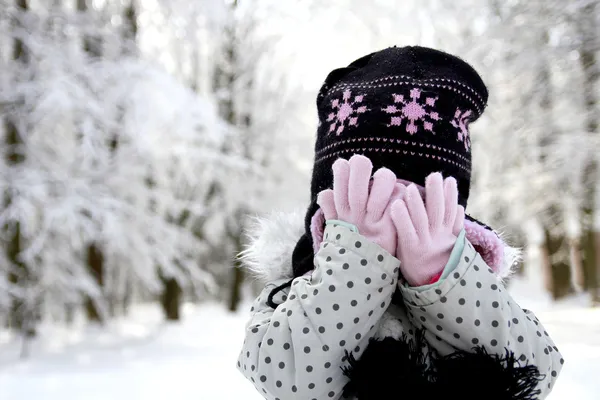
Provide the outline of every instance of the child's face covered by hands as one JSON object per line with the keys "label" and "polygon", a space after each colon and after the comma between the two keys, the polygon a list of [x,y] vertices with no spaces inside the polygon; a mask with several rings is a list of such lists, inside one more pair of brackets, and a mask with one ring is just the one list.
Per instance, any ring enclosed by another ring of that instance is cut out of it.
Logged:
{"label": "child's face covered by hands", "polygon": [[433,275],[433,270],[441,270],[446,263],[453,245],[464,224],[464,208],[458,205],[458,194],[456,180],[452,178],[443,179],[440,173],[431,174],[427,179],[425,188],[404,180],[398,179],[388,168],[381,168],[372,175],[372,164],[368,158],[360,155],[355,155],[349,161],[340,159],[333,164],[334,187],[320,193],[317,201],[323,212],[326,220],[340,220],[355,225],[363,236],[379,245],[402,261],[406,268],[414,269],[409,264],[418,265],[419,272],[413,273],[407,270],[410,284],[421,284]]}

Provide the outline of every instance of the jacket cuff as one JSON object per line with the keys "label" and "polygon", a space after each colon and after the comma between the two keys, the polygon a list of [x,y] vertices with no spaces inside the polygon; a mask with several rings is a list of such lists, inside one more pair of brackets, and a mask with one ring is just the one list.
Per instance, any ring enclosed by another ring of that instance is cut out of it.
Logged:
{"label": "jacket cuff", "polygon": [[340,247],[340,252],[351,251],[361,257],[361,265],[364,267],[378,267],[391,274],[397,274],[399,269],[400,261],[384,249],[375,243],[344,225],[340,225],[334,222],[326,226],[324,234],[324,240],[321,246],[321,250],[330,244],[335,245]]}
{"label": "jacket cuff", "polygon": [[458,263],[454,270],[436,284],[418,287],[414,288],[400,285],[400,289],[404,298],[409,304],[423,306],[430,305],[439,301],[443,302],[450,291],[457,285],[461,284],[464,275],[469,273],[470,268],[489,268],[481,258],[469,241],[465,240],[465,244],[459,258]]}

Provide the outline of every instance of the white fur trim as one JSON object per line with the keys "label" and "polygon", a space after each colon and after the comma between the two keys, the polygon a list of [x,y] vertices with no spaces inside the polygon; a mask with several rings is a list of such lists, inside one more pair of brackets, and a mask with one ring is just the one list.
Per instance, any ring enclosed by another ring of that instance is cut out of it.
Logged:
{"label": "white fur trim", "polygon": [[253,217],[246,232],[250,244],[240,253],[239,257],[246,268],[255,278],[265,283],[284,278],[291,279],[293,275],[292,262],[292,254],[297,242],[304,232],[303,213],[299,212],[286,213],[280,212],[274,212],[264,217]]}

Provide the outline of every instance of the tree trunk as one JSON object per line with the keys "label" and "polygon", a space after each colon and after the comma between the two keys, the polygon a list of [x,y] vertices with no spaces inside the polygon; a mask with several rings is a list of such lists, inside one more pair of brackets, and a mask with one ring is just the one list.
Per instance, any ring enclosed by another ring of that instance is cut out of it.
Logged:
{"label": "tree trunk", "polygon": [[570,238],[569,241],[569,255],[571,270],[570,269],[571,280],[571,284],[575,291],[580,292],[584,290],[585,282],[584,270],[583,269],[582,251],[579,238]]}
{"label": "tree trunk", "polygon": [[[10,221],[4,228],[10,235],[8,240],[5,245],[7,258],[11,265],[12,269],[8,277],[9,281],[16,286],[25,287],[29,280],[28,271],[27,267],[19,258],[22,248],[22,239],[20,221]],[[23,144],[16,123],[12,116],[7,116],[4,121],[7,165],[11,168],[20,164],[24,161],[24,156],[20,151],[19,147]],[[27,304],[20,299],[13,299],[10,309],[9,321],[12,328],[22,332],[26,327],[25,317]],[[23,42],[17,38],[13,42],[12,61],[20,64],[24,66],[29,62],[29,54]],[[29,8],[27,0],[15,0],[15,7],[22,12],[26,12]],[[10,206],[13,201],[10,191],[6,191],[4,201],[6,207]],[[13,20],[12,25],[19,26],[19,21]]]}
{"label": "tree trunk", "polygon": [[[104,257],[101,249],[95,244],[93,243],[87,246],[87,264],[90,274],[96,281],[100,289],[103,289],[104,279]],[[103,322],[102,316],[95,301],[89,297],[86,300],[86,311],[88,320],[96,322]]]}
{"label": "tree trunk", "polygon": [[[565,237],[562,235],[558,237],[554,237],[546,230],[546,264],[549,268],[550,276],[545,278],[546,287],[549,288],[553,299],[557,299],[569,293],[571,288],[570,281],[570,266],[560,257],[560,253],[564,248],[564,243]],[[548,273],[548,267],[546,267],[545,273]]]}
{"label": "tree trunk", "polygon": [[[583,89],[584,102],[586,110],[586,129],[589,134],[597,134],[599,127],[599,109],[598,94],[600,78],[600,69],[597,63],[597,48],[600,42],[598,36],[597,15],[600,8],[598,1],[589,1],[581,10],[579,17],[576,22],[576,27],[580,36],[579,59],[583,72],[584,82]],[[589,224],[586,242],[584,249],[584,265],[586,282],[585,286],[592,296],[593,301],[597,303],[600,299],[598,279],[600,275],[600,250],[597,238],[600,234],[595,224]],[[589,190],[584,212],[587,220],[594,221],[594,213],[600,212],[594,205],[600,203],[596,198],[598,194],[598,169],[597,160],[592,158],[586,167],[584,179],[588,182]]]}
{"label": "tree trunk", "polygon": [[182,290],[178,282],[173,278],[162,278],[164,288],[161,297],[161,302],[165,318],[170,321],[179,321],[181,317],[180,313]]}

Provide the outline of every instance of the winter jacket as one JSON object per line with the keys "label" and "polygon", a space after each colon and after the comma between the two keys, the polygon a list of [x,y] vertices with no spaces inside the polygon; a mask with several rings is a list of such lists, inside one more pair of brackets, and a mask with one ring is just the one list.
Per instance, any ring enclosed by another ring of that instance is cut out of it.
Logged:
{"label": "winter jacket", "polygon": [[[274,309],[266,302],[273,289],[287,282],[292,274],[289,260],[296,236],[291,228],[276,224],[268,229],[263,223],[263,231],[247,255],[249,267],[266,281],[265,288],[251,306],[251,317],[246,327],[246,336],[237,366],[266,399],[374,399],[400,399],[413,394],[421,399],[438,399],[442,396],[468,399],[544,399],[551,390],[563,364],[560,353],[542,325],[532,312],[520,308],[504,287],[501,280],[486,264],[470,243],[466,242],[455,270],[437,285],[424,289],[412,288],[398,281],[399,260],[362,236],[342,226],[327,226],[322,245],[315,256],[315,268],[312,274],[299,277],[272,299],[278,306]],[[280,216],[280,222],[295,223],[285,218]]]}

